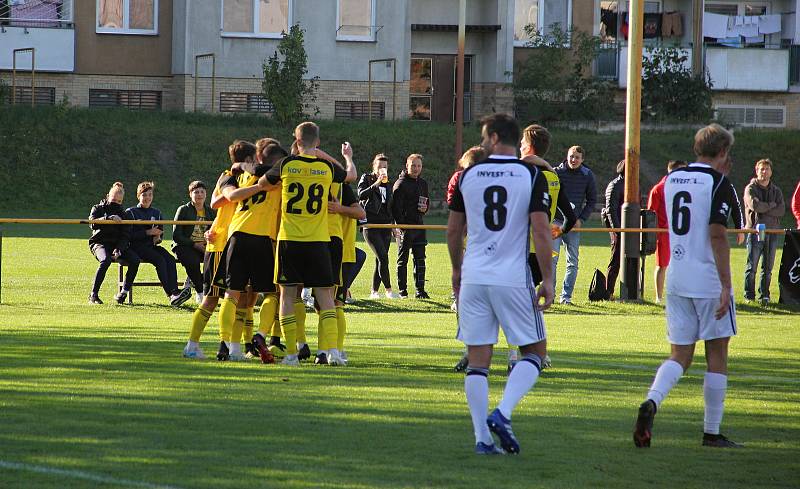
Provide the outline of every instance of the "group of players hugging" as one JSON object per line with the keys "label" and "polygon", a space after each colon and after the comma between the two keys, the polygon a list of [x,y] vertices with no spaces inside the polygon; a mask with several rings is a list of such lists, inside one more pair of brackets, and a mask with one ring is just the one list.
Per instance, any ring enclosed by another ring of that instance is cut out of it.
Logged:
{"label": "group of players hugging", "polygon": [[[303,287],[312,288],[319,316],[318,352],[313,361],[318,364],[346,365],[344,342],[347,327],[343,309],[346,292],[342,278],[342,262],[355,262],[356,221],[365,217],[354,190],[347,184],[357,178],[351,144],[342,144],[343,165],[335,158],[319,149],[319,127],[311,122],[305,122],[294,128],[295,141],[288,152],[276,139],[264,138],[254,143],[238,140],[228,148],[232,166],[220,175],[212,194],[211,206],[218,212],[206,235],[207,243],[204,264],[204,293],[202,302],[193,314],[190,336],[183,353],[188,358],[206,358],[199,344],[200,336],[219,302],[220,343],[217,359],[221,361],[259,357],[263,363],[275,363],[277,357],[283,357],[282,364],[295,366],[311,357],[305,330],[305,305],[300,297]],[[260,293],[263,297],[258,328],[254,333],[254,307]],[[246,342],[244,352],[241,346],[243,336]]]}

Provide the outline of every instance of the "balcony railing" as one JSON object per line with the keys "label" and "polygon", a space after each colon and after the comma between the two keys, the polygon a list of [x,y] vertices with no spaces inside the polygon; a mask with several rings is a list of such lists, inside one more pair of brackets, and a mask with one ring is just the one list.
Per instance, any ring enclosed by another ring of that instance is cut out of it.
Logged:
{"label": "balcony railing", "polygon": [[0,2],[0,27],[47,28],[73,28],[73,0],[27,0],[23,2]]}

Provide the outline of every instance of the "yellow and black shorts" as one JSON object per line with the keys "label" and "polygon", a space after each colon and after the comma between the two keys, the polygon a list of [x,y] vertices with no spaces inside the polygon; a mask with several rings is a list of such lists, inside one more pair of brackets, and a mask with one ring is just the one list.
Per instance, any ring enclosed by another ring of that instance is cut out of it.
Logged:
{"label": "yellow and black shorts", "polygon": [[[224,280],[224,267],[223,252],[207,252],[204,254],[203,273],[203,293],[205,297],[220,298],[223,296],[225,291]],[[220,273],[221,277],[217,278]]]}
{"label": "yellow and black shorts", "polygon": [[[331,253],[329,242],[279,241],[276,254],[275,283],[283,285],[293,285],[302,284],[306,287],[331,287],[335,285],[334,279],[341,273],[334,275],[332,266]],[[341,261],[341,252],[338,259]]]}

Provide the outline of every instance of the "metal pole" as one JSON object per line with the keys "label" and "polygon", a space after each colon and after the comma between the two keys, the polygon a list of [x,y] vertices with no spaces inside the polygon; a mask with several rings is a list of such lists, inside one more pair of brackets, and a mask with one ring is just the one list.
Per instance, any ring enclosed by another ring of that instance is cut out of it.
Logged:
{"label": "metal pole", "polygon": [[704,76],[704,49],[703,26],[704,0],[693,0],[692,5],[692,13],[693,17],[692,28],[692,71],[695,76]]}
{"label": "metal pole", "polygon": [[392,101],[392,121],[396,121],[396,107],[397,109],[396,103],[397,81],[397,59],[393,58],[392,62],[393,66],[393,81],[392,90],[393,94]]}
{"label": "metal pole", "polygon": [[[638,226],[640,222],[639,179],[641,99],[642,47],[643,43],[643,0],[629,0],[629,43],[626,111],[625,156],[625,188],[624,203],[622,207],[622,228]],[[621,236],[620,298],[623,300],[636,301],[640,300],[638,286],[641,233],[623,232]]]}
{"label": "metal pole", "polygon": [[456,127],[455,154],[454,163],[459,160],[463,151],[463,107],[464,85],[464,58],[466,27],[466,0],[459,0],[458,48],[456,78],[456,112],[455,123]]}
{"label": "metal pole", "polygon": [[369,61],[368,66],[368,121],[372,121],[372,74],[371,70],[373,61]]}

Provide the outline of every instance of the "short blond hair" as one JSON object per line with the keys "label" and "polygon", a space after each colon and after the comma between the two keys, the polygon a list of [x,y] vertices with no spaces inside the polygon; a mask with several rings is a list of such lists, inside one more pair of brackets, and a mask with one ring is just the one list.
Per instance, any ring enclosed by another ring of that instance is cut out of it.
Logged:
{"label": "short blond hair", "polygon": [[755,168],[757,168],[762,165],[764,165],[769,166],[771,170],[773,167],[773,165],[771,160],[767,158],[766,158],[758,160],[755,164]]}
{"label": "short blond hair", "polygon": [[694,137],[693,149],[696,156],[713,158],[730,149],[734,143],[734,138],[733,134],[719,124],[713,123],[698,130]]}
{"label": "short blond hair", "polygon": [[137,187],[137,193],[136,191],[137,198],[143,193],[153,190],[155,186],[154,182],[150,181],[145,181],[140,183],[139,183]]}
{"label": "short blond hair", "polygon": [[417,153],[413,153],[408,156],[406,160],[406,163],[409,163],[416,159],[419,159],[422,164],[423,160],[423,156],[422,155]]}
{"label": "short blond hair", "polygon": [[304,122],[295,127],[294,134],[295,138],[304,148],[311,149],[319,138],[319,128],[314,122]]}
{"label": "short blond hair", "polygon": [[466,151],[458,161],[458,166],[463,169],[465,169],[471,166],[484,160],[488,156],[486,151],[483,147],[479,146],[473,146]]}

